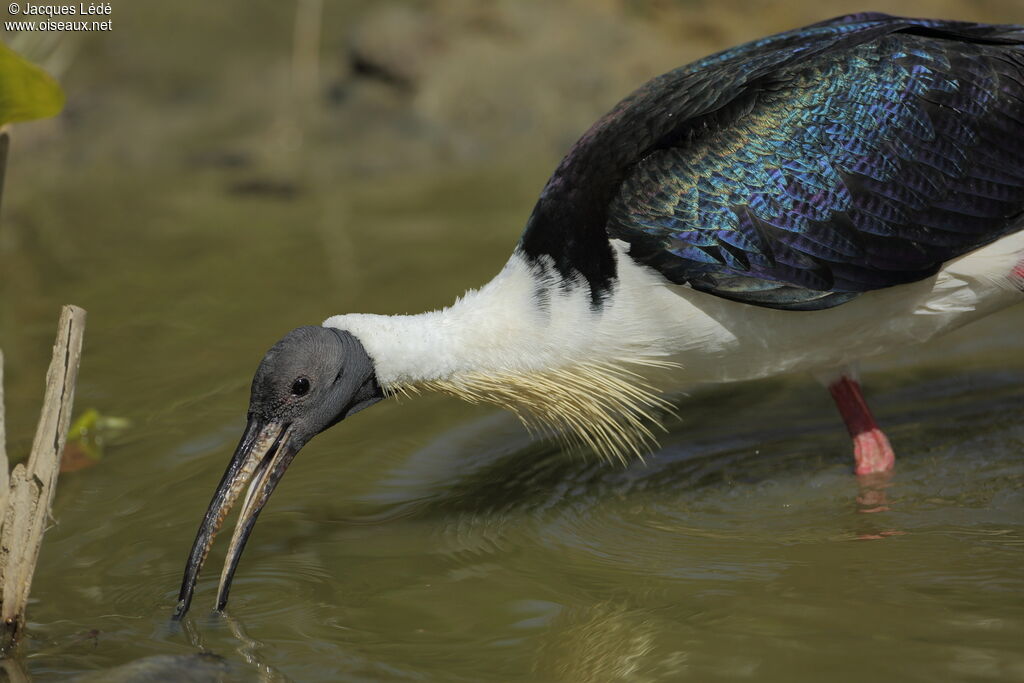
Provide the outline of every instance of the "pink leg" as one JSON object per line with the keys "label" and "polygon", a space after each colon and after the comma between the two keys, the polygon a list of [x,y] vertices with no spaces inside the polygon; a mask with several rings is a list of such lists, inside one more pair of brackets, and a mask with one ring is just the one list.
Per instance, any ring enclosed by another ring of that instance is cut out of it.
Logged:
{"label": "pink leg", "polygon": [[1018,288],[1024,291],[1024,259],[1015,266],[1015,267],[1011,272],[1010,277],[1012,282],[1016,284]]}
{"label": "pink leg", "polygon": [[855,474],[864,475],[889,471],[893,468],[895,456],[887,438],[877,424],[863,396],[859,383],[844,374],[828,387],[831,394],[853,440],[855,461]]}

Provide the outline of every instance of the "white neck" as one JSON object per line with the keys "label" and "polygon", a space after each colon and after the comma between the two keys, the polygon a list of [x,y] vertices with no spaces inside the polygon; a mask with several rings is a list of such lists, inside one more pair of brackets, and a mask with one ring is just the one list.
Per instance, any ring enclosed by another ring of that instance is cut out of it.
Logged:
{"label": "white neck", "polygon": [[[630,453],[639,456],[657,441],[650,429],[670,407],[660,397],[660,392],[634,371],[644,366],[665,368],[666,341],[675,337],[656,322],[660,318],[648,298],[662,286],[649,271],[632,266],[620,268],[613,289],[600,307],[593,307],[590,290],[585,281],[565,283],[550,265],[537,265],[517,251],[497,277],[479,290],[469,292],[448,308],[418,315],[392,316],[354,314],[331,317],[324,324],[354,333],[374,361],[378,380],[389,392],[439,390],[472,402],[490,402],[510,409],[528,426],[563,436],[609,458],[623,458]],[[627,266],[622,245],[615,245],[619,266]]]}
{"label": "white neck", "polygon": [[322,324],[351,332],[360,340],[375,363],[378,379],[384,386],[400,386],[440,380],[457,380],[464,375],[543,372],[585,361],[596,363],[640,363],[663,355],[648,325],[637,325],[636,312],[644,310],[643,302],[634,300],[637,288],[617,287],[601,309],[592,308],[589,287],[582,281],[567,286],[552,268],[533,265],[517,250],[498,276],[478,290],[471,290],[447,308],[416,315],[391,315],[349,314],[330,317]]}

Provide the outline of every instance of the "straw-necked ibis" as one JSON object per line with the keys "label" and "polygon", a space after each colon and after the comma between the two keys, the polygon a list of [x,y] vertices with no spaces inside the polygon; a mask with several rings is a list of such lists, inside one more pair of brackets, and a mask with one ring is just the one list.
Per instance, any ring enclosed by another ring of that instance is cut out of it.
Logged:
{"label": "straw-necked ibis", "polygon": [[898,18],[873,13],[842,17],[733,48],[654,78],[613,108],[574,145],[546,184],[508,263],[492,281],[440,311],[401,316],[344,314],[290,332],[267,353],[254,376],[246,430],[211,502],[189,557],[176,615],[187,611],[200,568],[225,515],[251,479],[221,579],[217,607],[223,609],[235,567],[258,514],[299,449],[319,432],[392,394],[430,389],[508,407],[525,420],[575,436],[582,445],[605,456],[624,457],[650,447],[667,388],[810,370],[825,379],[853,440],[858,474],[891,469],[894,453],[864,401],[853,367],[858,359],[929,339],[1024,299],[1024,27]]}

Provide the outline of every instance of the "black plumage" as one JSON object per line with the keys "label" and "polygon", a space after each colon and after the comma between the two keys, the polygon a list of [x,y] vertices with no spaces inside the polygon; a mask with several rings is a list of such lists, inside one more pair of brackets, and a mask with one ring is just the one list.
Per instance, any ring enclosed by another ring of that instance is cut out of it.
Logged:
{"label": "black plumage", "polygon": [[546,185],[519,245],[533,259],[550,258],[564,278],[585,277],[597,304],[616,278],[609,237],[629,243],[631,257],[660,271],[669,281],[746,303],[795,310],[819,309],[841,304],[863,292],[923,279],[935,273],[943,263],[1024,226],[1024,27],[896,18],[877,13],[847,16],[749,43],[656,77],[616,106],[577,142]]}

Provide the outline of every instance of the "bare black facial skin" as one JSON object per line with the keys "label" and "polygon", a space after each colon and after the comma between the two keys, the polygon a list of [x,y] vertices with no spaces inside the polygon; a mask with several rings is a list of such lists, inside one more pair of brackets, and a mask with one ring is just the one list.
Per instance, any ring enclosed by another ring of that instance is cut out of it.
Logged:
{"label": "bare black facial skin", "polygon": [[291,331],[267,352],[254,375],[245,431],[210,503],[196,537],[187,563],[174,618],[179,619],[188,611],[197,578],[217,532],[246,483],[252,479],[233,536],[218,591],[217,609],[222,610],[226,604],[233,574],[258,515],[297,452],[318,433],[385,397],[376,377],[373,362],[358,339],[347,331],[306,325]]}

